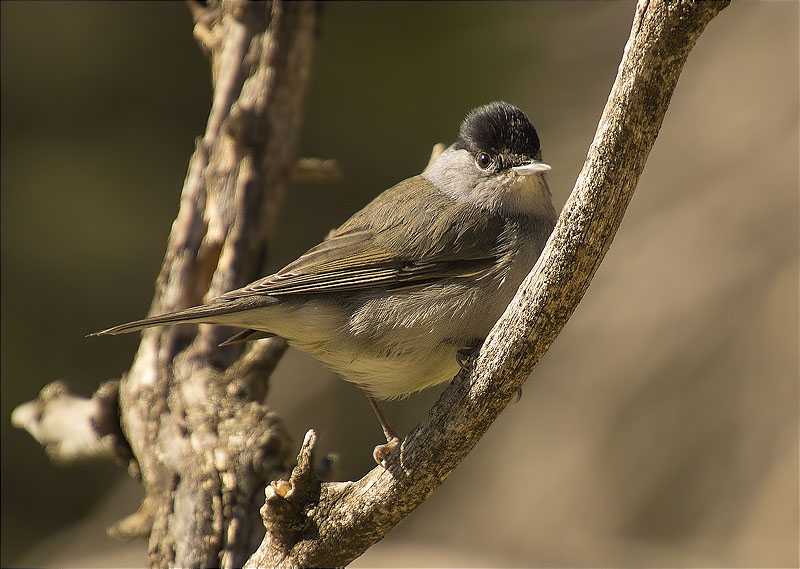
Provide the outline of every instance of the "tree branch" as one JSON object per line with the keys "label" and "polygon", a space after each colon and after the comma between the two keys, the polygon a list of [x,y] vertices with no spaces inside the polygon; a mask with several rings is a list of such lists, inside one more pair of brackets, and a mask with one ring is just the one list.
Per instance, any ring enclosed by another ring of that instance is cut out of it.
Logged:
{"label": "tree branch", "polygon": [[[148,536],[150,566],[241,566],[262,539],[264,531],[259,512],[267,482],[287,471],[289,439],[279,419],[263,403],[269,375],[286,347],[280,338],[251,345],[216,346],[231,333],[218,326],[176,326],[145,332],[131,369],[114,388],[113,405],[100,405],[109,397],[75,400],[59,383],[47,387],[39,401],[23,406],[15,415],[56,457],[73,456],[78,443],[91,444],[92,454],[129,451],[129,470],[140,475],[147,494],[138,511],[111,527],[110,534],[124,538]],[[158,313],[187,307],[252,281],[264,272],[268,242],[284,187],[295,168],[300,117],[316,34],[318,7],[310,2],[190,2],[197,40],[212,62],[213,103],[204,136],[197,140],[183,188],[180,209],[171,232],[150,312]],[[59,416],[71,416],[77,435],[57,439],[47,427]],[[91,421],[96,415],[109,420],[116,430],[99,421]]]}
{"label": "tree branch", "polygon": [[[540,360],[579,303],[615,235],[661,125],[673,91],[688,54],[708,22],[729,2],[683,2],[640,1],[619,71],[586,162],[545,251],[480,350],[471,373],[460,373],[419,426],[404,439],[400,452],[390,455],[386,469],[378,466],[357,482],[315,484],[310,469],[296,469],[287,488],[285,482],[271,484],[264,511],[268,534],[246,567],[344,566],[357,557],[420,504],[450,474],[513,397]],[[313,452],[314,436],[308,435],[297,464],[308,464]],[[278,515],[288,520],[277,528],[268,521]]]}
{"label": "tree branch", "polygon": [[[137,512],[138,519],[152,519],[149,552],[151,566],[241,566],[264,534],[258,514],[261,489],[286,468],[289,440],[280,420],[263,404],[268,374],[285,348],[281,339],[253,345],[243,354],[241,346],[216,347],[230,332],[215,326],[181,326],[144,332],[138,355],[121,391],[122,421],[142,470],[147,495],[144,504],[151,512]],[[192,7],[198,33],[211,56],[214,97],[205,135],[199,140],[189,166],[178,216],[174,224],[150,313],[158,313],[187,307],[252,281],[263,272],[267,247],[281,195],[295,162],[296,141],[316,29],[317,7],[308,3],[272,3],[226,2]]]}
{"label": "tree branch", "polygon": [[48,457],[55,463],[68,463],[76,461],[103,458],[115,458],[122,466],[131,467],[130,473],[135,479],[139,477],[138,469],[127,442],[119,426],[118,410],[119,381],[109,381],[101,385],[90,399],[72,394],[64,382],[55,381],[42,389],[37,399],[19,406],[12,412],[11,421],[15,427],[25,429],[43,446]]}

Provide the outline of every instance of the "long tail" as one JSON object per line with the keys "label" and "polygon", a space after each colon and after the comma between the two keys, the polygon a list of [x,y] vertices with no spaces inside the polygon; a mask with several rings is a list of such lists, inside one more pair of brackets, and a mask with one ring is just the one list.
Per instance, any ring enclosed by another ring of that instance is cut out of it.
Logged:
{"label": "long tail", "polygon": [[193,307],[179,311],[159,315],[118,325],[101,331],[90,334],[88,336],[114,335],[133,332],[156,326],[194,322],[199,323],[214,323],[218,321],[215,317],[219,316],[266,306],[277,303],[276,299],[266,296],[242,298],[230,301],[219,301]]}

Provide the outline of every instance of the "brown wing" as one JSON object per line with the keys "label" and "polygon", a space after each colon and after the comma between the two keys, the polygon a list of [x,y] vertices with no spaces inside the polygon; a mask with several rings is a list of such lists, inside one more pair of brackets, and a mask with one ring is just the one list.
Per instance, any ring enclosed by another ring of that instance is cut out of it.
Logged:
{"label": "brown wing", "polygon": [[389,189],[329,235],[327,239],[278,272],[242,288],[222,295],[218,300],[229,300],[254,295],[282,296],[286,295],[351,291],[374,288],[393,289],[413,287],[453,278],[475,277],[493,270],[501,253],[506,225],[504,218],[477,211],[467,205],[454,202],[438,192],[423,178],[415,177]]}
{"label": "brown wing", "polygon": [[[499,257],[517,245],[510,236],[508,220],[453,201],[443,196],[420,177],[414,177],[384,192],[319,244],[277,273],[220,296],[210,303],[117,326],[93,335],[132,332],[152,326],[185,322],[210,322],[212,317],[265,306],[287,295],[349,291],[379,288],[392,290],[419,286],[443,280],[497,274]],[[255,338],[246,330],[230,340],[237,341]]]}

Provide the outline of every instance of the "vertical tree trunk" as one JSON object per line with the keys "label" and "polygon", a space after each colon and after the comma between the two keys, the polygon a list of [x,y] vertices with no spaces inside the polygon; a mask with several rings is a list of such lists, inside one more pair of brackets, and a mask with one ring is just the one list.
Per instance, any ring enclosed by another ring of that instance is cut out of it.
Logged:
{"label": "vertical tree trunk", "polygon": [[[186,325],[145,331],[132,368],[122,380],[120,390],[121,421],[147,494],[139,511],[111,529],[119,536],[148,535],[150,566],[241,566],[259,543],[265,531],[258,511],[263,502],[263,486],[285,471],[289,439],[279,419],[263,404],[269,373],[286,346],[279,339],[242,346],[216,347],[231,332],[221,327]],[[313,3],[276,1],[269,3],[232,1],[190,5],[196,22],[195,36],[211,59],[214,96],[205,135],[197,141],[183,189],[180,210],[173,225],[150,313],[154,314],[188,307],[250,282],[263,273],[268,242],[285,185],[296,161],[297,138],[319,11]]]}

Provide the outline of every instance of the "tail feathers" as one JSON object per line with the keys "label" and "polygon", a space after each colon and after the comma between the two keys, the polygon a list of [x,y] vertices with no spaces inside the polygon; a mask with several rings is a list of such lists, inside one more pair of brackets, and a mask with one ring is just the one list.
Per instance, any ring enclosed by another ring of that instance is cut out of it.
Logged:
{"label": "tail feathers", "polygon": [[108,329],[93,333],[87,336],[115,335],[139,331],[147,328],[164,325],[187,323],[214,323],[216,317],[223,315],[261,307],[272,304],[276,301],[267,296],[255,298],[245,298],[229,301],[213,302],[209,304],[196,306],[183,310],[150,317],[112,327]]}

